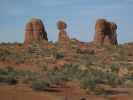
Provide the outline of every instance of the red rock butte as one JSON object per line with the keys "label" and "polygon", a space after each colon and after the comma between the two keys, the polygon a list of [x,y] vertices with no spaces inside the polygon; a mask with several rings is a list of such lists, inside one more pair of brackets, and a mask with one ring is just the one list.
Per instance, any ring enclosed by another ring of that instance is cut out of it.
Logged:
{"label": "red rock butte", "polygon": [[48,41],[47,34],[47,33],[44,26],[43,22],[39,19],[35,18],[33,18],[26,24],[25,31],[25,38],[24,43],[26,48],[27,48],[29,44],[33,41],[40,41],[44,40]]}
{"label": "red rock butte", "polygon": [[116,33],[117,29],[117,25],[113,22],[110,22],[104,19],[99,19],[96,21],[95,30],[95,34],[94,41],[96,44],[105,45],[118,45],[117,38],[117,31]]}

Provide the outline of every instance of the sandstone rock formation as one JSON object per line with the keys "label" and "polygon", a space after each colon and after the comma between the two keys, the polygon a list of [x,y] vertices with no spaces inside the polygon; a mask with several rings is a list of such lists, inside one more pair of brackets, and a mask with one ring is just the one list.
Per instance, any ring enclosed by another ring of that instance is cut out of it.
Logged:
{"label": "sandstone rock formation", "polygon": [[69,44],[69,40],[70,40],[69,36],[68,36],[66,31],[67,25],[64,21],[58,21],[57,26],[57,27],[59,30],[58,42],[62,45],[60,46],[64,46],[62,47],[67,48]]}
{"label": "sandstone rock formation", "polygon": [[34,18],[33,18],[26,24],[25,31],[25,39],[24,43],[26,48],[27,48],[29,44],[33,41],[39,41],[44,40],[48,41],[47,34],[44,27],[43,23],[40,19]]}
{"label": "sandstone rock formation", "polygon": [[117,33],[116,35],[117,25],[115,23],[107,21],[108,20],[102,19],[100,19],[96,21],[95,30],[95,34],[94,41],[96,44],[105,45],[117,45],[118,44],[117,39]]}

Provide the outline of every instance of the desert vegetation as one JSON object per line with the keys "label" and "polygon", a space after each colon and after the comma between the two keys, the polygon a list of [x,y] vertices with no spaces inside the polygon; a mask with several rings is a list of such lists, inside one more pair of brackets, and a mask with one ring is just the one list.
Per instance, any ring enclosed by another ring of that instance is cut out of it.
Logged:
{"label": "desert vegetation", "polygon": [[[131,86],[132,81],[133,83],[133,77],[132,79],[133,74],[127,75],[123,77],[120,77],[118,74],[118,69],[115,65],[109,66],[111,67],[104,71],[103,71],[97,67],[94,68],[90,66],[91,67],[86,67],[86,69],[81,69],[83,68],[78,65],[70,64],[66,64],[62,69],[54,68],[55,69],[42,70],[40,73],[28,71],[20,71],[16,70],[11,67],[8,67],[4,69],[0,69],[0,83],[15,84],[16,84],[19,82],[23,82],[23,84],[31,84],[31,88],[32,86],[33,90],[42,91],[48,90],[51,87],[49,86],[62,85],[66,85],[62,83],[66,83],[70,81],[79,81],[80,83],[80,87],[86,90],[86,91],[90,91],[96,93],[99,91],[102,92],[102,94],[104,90],[100,87],[100,89],[98,89],[98,86],[107,85],[110,87],[116,87],[114,88],[120,87]],[[130,81],[130,84],[126,83]],[[101,88],[101,91],[100,90]]]}

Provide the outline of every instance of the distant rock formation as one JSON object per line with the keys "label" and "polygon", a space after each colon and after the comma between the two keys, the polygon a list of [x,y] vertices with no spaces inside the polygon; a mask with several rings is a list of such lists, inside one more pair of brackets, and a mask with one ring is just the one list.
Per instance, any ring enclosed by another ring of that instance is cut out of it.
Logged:
{"label": "distant rock formation", "polygon": [[95,34],[94,41],[96,44],[105,45],[117,45],[118,44],[117,39],[117,34],[116,29],[117,31],[117,25],[115,23],[107,21],[108,20],[102,19],[100,19],[96,21],[95,30]]}
{"label": "distant rock formation", "polygon": [[69,36],[68,36],[66,31],[67,25],[64,21],[58,21],[57,26],[57,27],[59,30],[58,42],[62,45],[60,46],[64,46],[62,47],[67,48],[69,44],[69,40],[70,40]]}
{"label": "distant rock formation", "polygon": [[46,33],[43,23],[40,19],[34,18],[33,18],[26,24],[25,31],[25,38],[24,43],[26,48],[27,48],[29,44],[33,41],[39,41],[44,40],[48,41],[47,35],[47,31]]}

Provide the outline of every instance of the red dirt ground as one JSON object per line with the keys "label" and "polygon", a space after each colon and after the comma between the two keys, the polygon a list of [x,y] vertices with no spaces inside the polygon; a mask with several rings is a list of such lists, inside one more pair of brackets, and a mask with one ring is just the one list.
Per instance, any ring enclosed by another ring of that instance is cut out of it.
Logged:
{"label": "red dirt ground", "polygon": [[29,87],[26,86],[28,85],[17,84],[19,85],[0,85],[0,100],[80,100],[81,98],[85,98],[85,100],[133,100],[133,93],[127,94],[121,94],[106,96],[105,98],[105,96],[89,95],[88,95],[80,89],[70,88],[72,87],[60,88],[62,87],[58,88],[55,88],[50,91],[44,92],[34,91]]}

